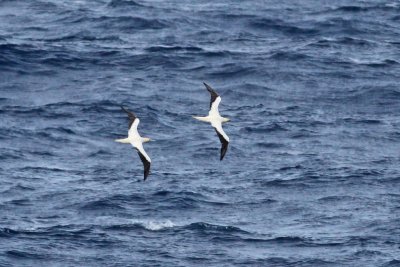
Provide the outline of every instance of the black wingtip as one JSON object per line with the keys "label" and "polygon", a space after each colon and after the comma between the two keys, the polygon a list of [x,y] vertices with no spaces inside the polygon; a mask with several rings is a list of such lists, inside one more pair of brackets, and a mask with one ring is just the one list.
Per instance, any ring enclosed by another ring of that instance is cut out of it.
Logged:
{"label": "black wingtip", "polygon": [[120,106],[122,110],[129,114],[129,111],[122,106]]}
{"label": "black wingtip", "polygon": [[213,98],[215,98],[219,96],[217,92],[209,85],[207,83],[203,82],[203,83],[207,90],[208,91],[210,92]]}
{"label": "black wingtip", "polygon": [[204,85],[209,92],[213,92],[214,91],[211,87],[211,85],[210,87],[207,83],[203,82]]}
{"label": "black wingtip", "polygon": [[226,150],[221,152],[220,161],[222,161],[226,153]]}

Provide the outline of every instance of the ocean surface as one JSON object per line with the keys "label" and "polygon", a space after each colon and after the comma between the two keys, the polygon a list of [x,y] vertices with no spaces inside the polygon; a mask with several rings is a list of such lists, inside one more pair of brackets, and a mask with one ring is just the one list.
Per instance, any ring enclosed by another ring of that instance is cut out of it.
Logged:
{"label": "ocean surface", "polygon": [[[0,0],[0,266],[264,266],[376,266],[389,267],[400,266],[400,2],[393,0],[360,1],[334,0],[207,1],[53,0]],[[202,82],[208,82],[222,97],[220,113],[232,120],[223,126],[232,141],[223,162],[219,161],[220,141],[211,126],[193,119],[193,115],[202,116],[208,113],[210,97]],[[139,132],[155,140],[143,146],[152,159],[151,175],[143,183],[143,166],[135,150],[130,146],[113,142],[127,135],[128,121],[121,105],[135,112],[140,119]]]}

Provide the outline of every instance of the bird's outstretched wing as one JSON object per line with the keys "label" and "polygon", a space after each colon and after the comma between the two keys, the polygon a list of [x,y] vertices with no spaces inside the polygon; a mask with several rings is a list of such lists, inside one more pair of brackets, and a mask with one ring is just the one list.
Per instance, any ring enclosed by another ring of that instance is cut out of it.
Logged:
{"label": "bird's outstretched wing", "polygon": [[[150,170],[151,163],[146,157],[147,155],[142,153],[138,148],[137,150],[138,154],[143,164],[144,170],[144,180],[146,180],[149,174]],[[143,151],[145,154],[144,150]]]}
{"label": "bird's outstretched wing", "polygon": [[215,91],[215,90],[208,85],[209,84],[203,83],[208,91],[209,91],[211,96],[210,103],[210,109],[213,103],[217,98],[219,96]]}
{"label": "bird's outstretched wing", "polygon": [[121,109],[127,113],[129,118],[129,127],[130,129],[132,125],[135,120],[136,118],[137,120],[137,116],[132,112],[128,110],[121,106]]}
{"label": "bird's outstretched wing", "polygon": [[220,140],[222,146],[220,152],[221,152],[220,156],[220,160],[222,161],[227,151],[229,143],[229,138],[223,130],[222,128],[222,124],[221,126],[217,125],[219,126],[215,127],[214,128]]}

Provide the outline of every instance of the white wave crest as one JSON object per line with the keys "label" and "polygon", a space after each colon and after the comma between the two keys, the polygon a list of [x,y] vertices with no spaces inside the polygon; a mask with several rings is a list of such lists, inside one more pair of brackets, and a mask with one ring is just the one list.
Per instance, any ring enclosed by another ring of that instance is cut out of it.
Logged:
{"label": "white wave crest", "polygon": [[156,231],[161,230],[166,228],[170,228],[176,226],[174,223],[169,220],[165,220],[167,221],[150,221],[144,222],[142,223],[145,228],[149,230]]}

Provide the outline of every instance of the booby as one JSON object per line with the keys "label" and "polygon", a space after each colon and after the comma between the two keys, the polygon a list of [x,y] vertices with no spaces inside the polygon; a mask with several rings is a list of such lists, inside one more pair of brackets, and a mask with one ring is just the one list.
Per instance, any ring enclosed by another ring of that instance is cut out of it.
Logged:
{"label": "booby", "polygon": [[220,160],[222,161],[227,151],[229,142],[229,138],[222,128],[222,123],[227,123],[230,119],[220,116],[219,112],[218,107],[221,101],[221,97],[215,92],[215,90],[205,83],[203,83],[211,96],[210,104],[210,108],[208,116],[204,117],[200,117],[192,116],[196,119],[205,122],[209,122],[215,130],[219,138],[222,145],[220,152]]}
{"label": "booby", "polygon": [[141,137],[139,133],[138,132],[137,128],[140,122],[139,118],[132,112],[131,112],[127,110],[123,107],[121,107],[123,111],[124,111],[128,114],[129,120],[129,126],[128,137],[123,139],[117,139],[114,141],[121,143],[130,144],[136,149],[139,156],[143,164],[144,168],[144,180],[146,180],[149,174],[150,170],[151,160],[150,158],[145,151],[143,147],[143,143],[149,142],[150,138],[145,137]]}

